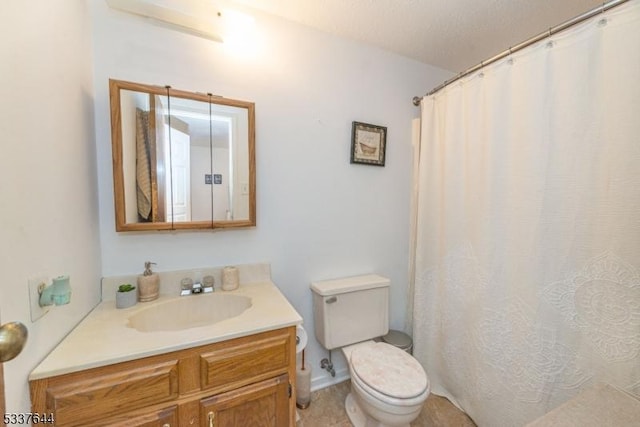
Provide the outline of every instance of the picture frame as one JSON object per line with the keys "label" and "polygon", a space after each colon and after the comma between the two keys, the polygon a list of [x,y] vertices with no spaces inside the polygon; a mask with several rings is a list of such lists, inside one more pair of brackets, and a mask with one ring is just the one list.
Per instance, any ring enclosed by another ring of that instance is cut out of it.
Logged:
{"label": "picture frame", "polygon": [[350,163],[355,164],[362,164],[380,166],[385,166],[387,127],[354,121],[352,123],[352,137]]}

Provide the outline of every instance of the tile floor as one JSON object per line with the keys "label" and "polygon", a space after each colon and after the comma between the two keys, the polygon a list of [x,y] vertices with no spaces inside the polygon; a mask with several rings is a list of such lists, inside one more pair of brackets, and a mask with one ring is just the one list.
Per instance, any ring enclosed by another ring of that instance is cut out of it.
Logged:
{"label": "tile floor", "polygon": [[[350,389],[350,381],[348,380],[335,385],[312,393],[310,406],[306,409],[298,411],[301,418],[296,427],[352,427],[344,408],[344,400]],[[411,427],[475,427],[476,425],[469,417],[445,398],[430,394],[422,411],[417,419],[411,423]]]}

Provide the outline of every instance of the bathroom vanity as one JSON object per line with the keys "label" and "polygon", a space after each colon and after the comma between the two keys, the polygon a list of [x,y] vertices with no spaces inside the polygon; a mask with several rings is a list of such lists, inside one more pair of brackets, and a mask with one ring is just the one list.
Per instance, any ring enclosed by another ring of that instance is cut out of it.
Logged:
{"label": "bathroom vanity", "polygon": [[[258,426],[295,426],[295,356],[296,326],[303,321],[273,283],[265,281],[242,285],[235,291],[184,297],[162,296],[156,302],[139,304],[127,309],[117,310],[113,301],[102,301],[29,376],[33,413],[52,414],[58,426]],[[203,298],[210,298],[215,305],[216,294],[221,297],[232,295],[249,298],[252,304],[240,314],[211,324],[192,327],[183,319],[177,322],[183,326],[175,330],[142,331],[132,327],[129,319],[138,317],[146,310],[157,310],[163,305],[170,310],[176,302],[191,301],[202,305]]]}

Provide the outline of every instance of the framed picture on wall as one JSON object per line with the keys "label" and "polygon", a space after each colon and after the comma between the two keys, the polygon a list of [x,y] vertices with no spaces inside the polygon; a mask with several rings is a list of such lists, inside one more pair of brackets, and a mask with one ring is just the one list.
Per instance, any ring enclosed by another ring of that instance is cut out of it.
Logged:
{"label": "framed picture on wall", "polygon": [[385,166],[386,137],[387,133],[386,127],[353,121],[352,126],[351,163],[363,164],[381,166]]}

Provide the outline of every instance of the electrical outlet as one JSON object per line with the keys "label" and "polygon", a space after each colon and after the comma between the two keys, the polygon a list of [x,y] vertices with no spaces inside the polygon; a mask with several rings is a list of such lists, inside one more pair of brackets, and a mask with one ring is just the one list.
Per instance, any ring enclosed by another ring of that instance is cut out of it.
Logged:
{"label": "electrical outlet", "polygon": [[43,316],[50,310],[51,306],[40,307],[39,302],[40,295],[38,289],[41,287],[47,286],[49,283],[49,278],[45,276],[35,276],[28,279],[28,284],[30,305],[30,309],[31,321],[34,322],[41,318]]}

